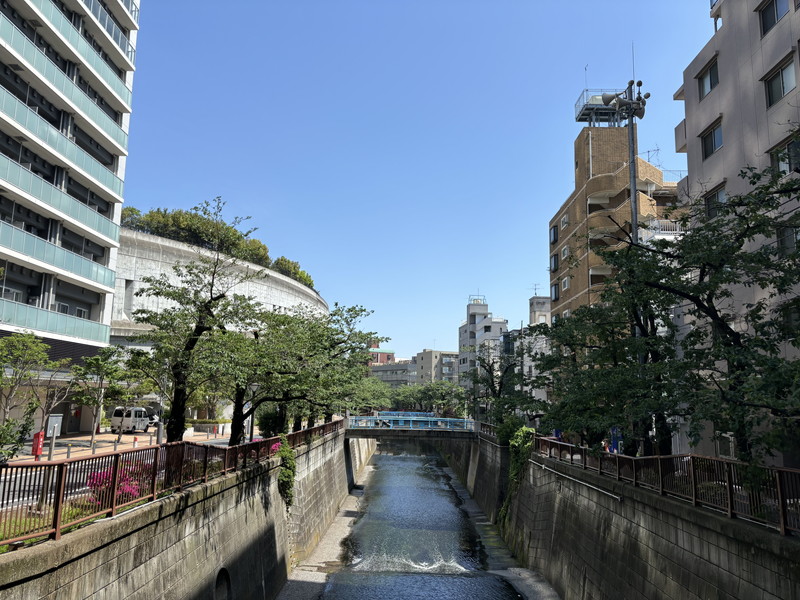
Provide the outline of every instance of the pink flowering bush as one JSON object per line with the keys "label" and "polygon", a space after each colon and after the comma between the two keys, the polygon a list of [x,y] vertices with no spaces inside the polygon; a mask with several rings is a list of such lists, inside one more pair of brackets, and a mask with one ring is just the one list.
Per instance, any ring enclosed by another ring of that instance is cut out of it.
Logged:
{"label": "pink flowering bush", "polygon": [[280,450],[281,446],[281,442],[280,441],[273,444],[270,448],[270,455],[274,454]]}
{"label": "pink flowering bush", "polygon": [[[116,491],[117,503],[124,503],[139,497],[141,488],[145,485],[143,481],[147,475],[147,468],[139,465],[120,466]],[[101,505],[105,502],[110,504],[109,492],[113,482],[113,469],[108,469],[92,473],[87,479],[87,486],[92,492],[94,504]]]}

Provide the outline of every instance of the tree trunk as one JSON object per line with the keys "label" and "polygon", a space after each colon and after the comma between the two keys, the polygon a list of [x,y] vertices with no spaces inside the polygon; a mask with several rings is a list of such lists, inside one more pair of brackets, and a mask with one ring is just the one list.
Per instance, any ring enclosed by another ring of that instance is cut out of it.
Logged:
{"label": "tree trunk", "polygon": [[[244,429],[244,419],[245,389],[241,388],[237,388],[234,397],[230,439],[229,440],[229,446],[234,446],[243,443],[243,439],[245,434]],[[254,410],[252,417],[255,418]]]}
{"label": "tree trunk", "polygon": [[303,418],[301,414],[296,414],[294,420],[293,426],[293,430],[294,432],[301,431],[303,428]]}
{"label": "tree trunk", "polygon": [[333,417],[334,415],[333,411],[326,411],[324,415],[324,423],[330,423],[333,421]]}

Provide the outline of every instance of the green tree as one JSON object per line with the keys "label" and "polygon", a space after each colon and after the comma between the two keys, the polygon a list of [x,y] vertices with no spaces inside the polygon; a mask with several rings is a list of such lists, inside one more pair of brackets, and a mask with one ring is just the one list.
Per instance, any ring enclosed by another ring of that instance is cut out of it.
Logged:
{"label": "green tree", "polygon": [[360,411],[367,411],[387,409],[391,404],[391,388],[387,383],[374,377],[365,377],[359,380],[353,391],[351,396],[352,406],[351,410]]}
{"label": "green tree", "polygon": [[0,338],[0,365],[5,366],[0,371],[0,422],[6,422],[15,409],[27,406],[31,399],[31,390],[33,383],[38,376],[42,365],[49,363],[48,351],[51,347],[31,332],[21,334],[14,334]]}
{"label": "green tree", "polygon": [[87,406],[91,409],[93,417],[91,441],[93,447],[96,437],[96,433],[100,423],[106,399],[118,397],[123,394],[123,383],[125,379],[125,370],[123,360],[124,354],[121,348],[116,346],[100,348],[96,356],[85,357],[82,364],[72,366],[72,373],[76,391],[75,395],[83,405]]}
{"label": "green tree", "polygon": [[48,361],[40,366],[38,378],[31,388],[32,398],[41,414],[40,432],[46,429],[47,418],[54,412],[56,407],[67,399],[73,391],[75,383],[71,375],[71,362],[69,358],[52,361]]}
{"label": "green tree", "polygon": [[227,223],[221,215],[225,204],[218,197],[210,202],[205,202],[193,209],[204,226],[205,252],[199,252],[195,261],[173,266],[173,275],[164,273],[142,279],[148,285],[136,294],[166,301],[166,306],[160,310],[142,309],[136,312],[135,320],[150,327],[149,331],[140,336],[140,340],[152,345],[155,361],[163,363],[170,374],[171,401],[170,418],[167,424],[167,441],[180,441],[185,430],[185,412],[191,396],[204,383],[193,374],[207,358],[203,351],[214,346],[207,338],[247,329],[247,321],[256,311],[251,298],[235,293],[235,288],[244,282],[261,276],[263,272],[242,268],[235,241],[250,234],[237,229],[244,220],[238,217]]}
{"label": "green tree", "polygon": [[314,287],[314,282],[307,272],[303,271],[300,267],[299,263],[288,259],[282,256],[274,261],[272,268],[280,273],[292,278],[313,289]]}

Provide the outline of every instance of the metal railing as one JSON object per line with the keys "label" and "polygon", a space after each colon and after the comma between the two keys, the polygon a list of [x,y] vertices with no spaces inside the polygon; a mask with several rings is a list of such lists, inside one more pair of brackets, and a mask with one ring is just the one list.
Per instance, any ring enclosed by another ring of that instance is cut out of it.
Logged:
{"label": "metal railing", "polygon": [[800,470],[754,466],[732,460],[713,458],[689,454],[665,456],[633,457],[605,452],[595,453],[588,449],[536,435],[534,447],[535,454],[553,459],[624,482],[725,514],[729,517],[743,518],[778,530],[783,535],[793,532],[800,533]]}
{"label": "metal railing", "polygon": [[349,417],[347,428],[352,429],[397,430],[428,430],[451,431],[475,431],[475,422],[471,420],[450,418],[424,417],[401,417],[381,416],[377,417],[365,416]]}
{"label": "metal railing", "polygon": [[[222,447],[191,442],[178,442],[126,451],[58,461],[14,463],[0,467],[0,545],[12,544],[35,538],[60,539],[64,530],[93,519],[114,515],[125,508],[155,500],[162,496],[268,459],[276,453],[281,438],[274,437],[232,447]],[[329,423],[289,434],[286,438],[293,449],[343,428],[342,419]]]}
{"label": "metal railing", "polygon": [[432,412],[416,412],[394,411],[379,411],[377,415],[379,417],[418,417],[431,418],[436,415]]}

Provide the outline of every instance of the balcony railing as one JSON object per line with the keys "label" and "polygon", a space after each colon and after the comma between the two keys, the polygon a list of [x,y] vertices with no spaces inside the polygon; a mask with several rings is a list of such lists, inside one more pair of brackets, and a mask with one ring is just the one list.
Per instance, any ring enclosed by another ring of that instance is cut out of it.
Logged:
{"label": "balcony railing", "polygon": [[108,86],[122,101],[129,108],[131,104],[131,91],[119,76],[103,59],[100,55],[89,43],[51,0],[28,0],[39,9],[55,30],[59,32],[64,37],[87,64],[91,66],[100,77]]}
{"label": "balcony railing", "polygon": [[53,208],[73,218],[94,231],[116,242],[119,238],[119,226],[79,201],[18,164],[0,153],[0,179]]}
{"label": "balcony railing", "polygon": [[84,5],[86,6],[104,28],[112,39],[127,57],[132,64],[135,62],[135,49],[126,36],[119,28],[101,3],[97,0],[82,0]]}
{"label": "balcony railing", "polygon": [[132,0],[121,0],[123,5],[136,23],[138,24],[139,18],[139,14],[140,10],[138,4]]}
{"label": "balcony railing", "polygon": [[43,144],[56,151],[96,181],[121,197],[123,192],[123,181],[110,170],[99,162],[8,91],[0,85],[0,111],[24,129],[32,137],[36,138]]}
{"label": "balcony railing", "polygon": [[[13,463],[0,468],[4,490],[0,498],[0,545],[36,538],[60,539],[63,529],[101,517],[114,515],[126,508],[157,499],[164,495],[267,461],[276,454],[281,438],[269,438],[231,447],[223,447],[187,442],[179,442],[126,451],[58,461]],[[293,449],[342,429],[343,420],[333,422],[287,435],[287,441]]]}
{"label": "balcony railing", "polygon": [[67,250],[5,222],[0,222],[0,246],[4,247],[45,263],[55,268],[90,280],[106,288],[113,288],[115,281],[115,272],[84,257]]}
{"label": "balcony railing", "polygon": [[127,135],[116,122],[112,119],[71,80],[34,44],[4,15],[0,14],[0,36],[8,46],[25,60],[93,123],[123,148],[127,147]]}
{"label": "balcony railing", "polygon": [[8,300],[0,299],[0,324],[9,325],[28,330],[39,331],[73,337],[98,343],[107,344],[109,340],[110,327],[106,325],[89,320],[44,309],[39,308]]}

